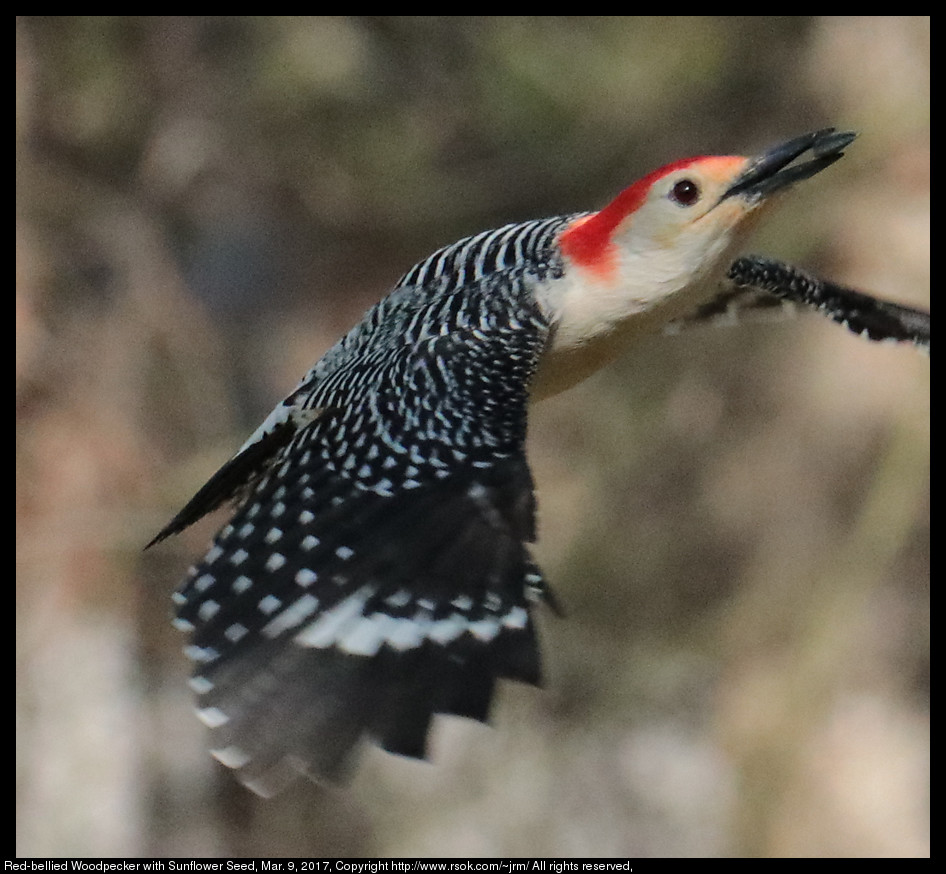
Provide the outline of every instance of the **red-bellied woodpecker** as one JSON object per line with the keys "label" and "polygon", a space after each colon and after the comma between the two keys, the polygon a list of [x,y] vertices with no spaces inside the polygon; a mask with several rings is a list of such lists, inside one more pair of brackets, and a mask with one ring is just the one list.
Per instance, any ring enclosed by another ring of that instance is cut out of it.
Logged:
{"label": "red-bellied woodpecker", "polygon": [[618,355],[635,336],[732,303],[745,289],[808,305],[874,339],[902,339],[929,348],[929,315],[853,292],[763,258],[734,258],[762,205],[789,184],[811,177],[839,159],[855,135],[826,130],[793,139],[754,158],[713,156],[675,162],[647,175],[598,212],[507,225],[446,246],[409,270],[390,293],[323,357],[241,448],[153,541],[181,530],[225,502],[235,500],[238,509],[175,597],[178,626],[189,631],[199,716],[214,731],[214,755],[257,792],[270,794],[299,772],[320,779],[340,776],[363,737],[392,752],[423,758],[432,715],[446,712],[485,721],[497,679],[539,682],[540,662],[533,624],[534,605],[553,600],[527,545],[536,538],[533,487],[524,452],[528,402],[572,386]]}

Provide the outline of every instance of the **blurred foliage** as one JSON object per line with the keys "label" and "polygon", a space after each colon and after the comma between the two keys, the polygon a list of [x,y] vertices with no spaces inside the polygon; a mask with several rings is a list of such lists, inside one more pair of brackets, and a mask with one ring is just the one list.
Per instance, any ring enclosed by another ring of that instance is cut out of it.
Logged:
{"label": "blurred foliage", "polygon": [[871,346],[818,319],[649,340],[604,374],[533,411],[531,448],[540,501],[540,557],[567,608],[567,621],[542,617],[548,688],[503,687],[493,729],[443,719],[430,767],[371,753],[350,790],[301,785],[270,803],[248,795],[211,762],[189,700],[178,634],[168,627],[168,596],[221,517],[143,555],[140,548],[312,363],[416,259],[464,234],[516,219],[596,207],[644,171],[690,153],[745,152],[809,129],[837,124],[863,132],[842,163],[791,196],[758,236],[758,248],[891,298],[929,305],[929,18],[573,18],[21,17],[16,27],[17,289],[17,855],[924,855],[929,854],[929,362],[905,348]]}

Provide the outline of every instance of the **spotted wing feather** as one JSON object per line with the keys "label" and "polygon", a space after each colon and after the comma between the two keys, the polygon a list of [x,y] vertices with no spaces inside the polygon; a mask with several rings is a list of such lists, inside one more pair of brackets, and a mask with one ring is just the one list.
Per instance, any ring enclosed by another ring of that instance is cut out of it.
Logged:
{"label": "spotted wing feather", "polygon": [[[394,753],[424,757],[434,714],[445,713],[486,720],[497,679],[539,683],[541,669],[532,613],[546,588],[527,546],[535,537],[533,488],[524,453],[529,384],[549,331],[527,288],[534,279],[506,268],[511,246],[525,249],[552,235],[546,222],[523,241],[510,231],[466,245],[465,254],[444,249],[416,269],[313,369],[242,451],[255,452],[268,440],[274,451],[257,470],[235,514],[176,596],[178,626],[189,631],[199,715],[212,731],[214,754],[256,791],[269,795],[299,773],[330,780],[344,776],[361,741],[369,740]],[[439,271],[456,273],[462,256],[466,284],[461,288],[438,279]],[[199,502],[182,516],[184,524],[203,506]],[[535,258],[533,271],[556,269]]]}

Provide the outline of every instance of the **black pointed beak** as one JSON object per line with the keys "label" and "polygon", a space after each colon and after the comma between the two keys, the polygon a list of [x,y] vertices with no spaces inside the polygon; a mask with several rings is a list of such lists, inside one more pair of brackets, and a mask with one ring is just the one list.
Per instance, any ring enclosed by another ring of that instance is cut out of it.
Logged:
{"label": "black pointed beak", "polygon": [[[774,192],[815,175],[842,157],[843,151],[858,135],[853,132],[838,132],[832,127],[793,139],[772,148],[752,160],[742,174],[726,192],[722,198],[738,195],[754,201],[769,196]],[[805,153],[809,153],[809,160],[793,163]]]}

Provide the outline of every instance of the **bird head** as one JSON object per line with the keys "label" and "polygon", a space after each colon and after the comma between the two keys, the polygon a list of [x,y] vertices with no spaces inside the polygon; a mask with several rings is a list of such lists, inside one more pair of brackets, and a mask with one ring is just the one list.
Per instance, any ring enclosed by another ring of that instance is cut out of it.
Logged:
{"label": "bird head", "polygon": [[[729,156],[702,156],[673,162],[652,172],[622,191],[611,203],[598,212],[578,219],[562,233],[561,244],[566,258],[578,268],[595,274],[604,279],[617,272],[622,260],[639,259],[677,261],[684,275],[707,261],[715,250],[726,250],[734,238],[744,237],[750,226],[749,218],[776,193],[799,181],[811,177],[839,159],[856,134],[826,129],[784,142],[755,157]],[[792,163],[809,152],[808,160]]]}
{"label": "bird head", "polygon": [[578,217],[562,231],[559,240],[565,267],[563,279],[546,290],[543,301],[554,325],[548,378],[540,373],[540,394],[547,395],[572,385],[615,357],[630,336],[656,330],[668,321],[684,315],[713,296],[730,262],[736,257],[763,206],[794,183],[810,178],[839,159],[856,134],[826,129],[788,140],[753,157],[735,156],[704,156],[676,161],[650,173],[627,188],[599,212]]}

